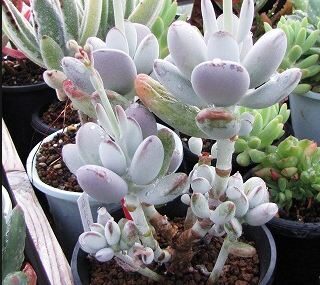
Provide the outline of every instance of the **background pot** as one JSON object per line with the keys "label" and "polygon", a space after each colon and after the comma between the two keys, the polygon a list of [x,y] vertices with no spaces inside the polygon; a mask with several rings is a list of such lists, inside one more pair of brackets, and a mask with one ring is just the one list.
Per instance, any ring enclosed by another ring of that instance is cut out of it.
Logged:
{"label": "background pot", "polygon": [[[187,143],[183,141],[182,143],[183,145],[184,157],[183,161],[181,165],[181,169],[186,173],[189,174],[192,170],[195,164],[198,163],[198,156],[192,152],[190,150]],[[241,166],[236,162],[236,158],[237,154],[234,153],[232,157],[232,174],[238,171],[243,176],[251,170],[254,166],[254,164],[250,165],[246,167]],[[216,162],[215,158],[211,163],[212,166],[215,166]]]}
{"label": "background pot", "polygon": [[47,102],[38,108],[32,115],[31,125],[35,132],[35,135],[41,138],[39,141],[42,139],[47,136],[55,132],[59,131],[59,129],[52,127],[51,127],[42,120],[41,117],[44,112],[48,110],[48,108],[51,103],[58,102],[56,99],[55,101],[48,103]]}
{"label": "background pot", "polygon": [[8,128],[22,162],[25,164],[29,151],[38,142],[33,139],[33,130],[30,124],[31,122],[32,113],[37,109],[44,104],[52,102],[56,96],[55,94],[55,90],[51,89],[46,83],[39,83],[39,84],[20,86],[2,86],[2,103],[3,117]]}
{"label": "background pot", "polygon": [[292,125],[295,136],[300,139],[304,139],[305,138],[313,140],[320,143],[320,129],[319,125],[320,119],[320,93],[313,92],[309,91],[308,93],[301,95],[294,94],[290,94],[289,98],[290,102],[291,116]]}
{"label": "background pot", "polygon": [[[44,193],[49,204],[50,212],[54,222],[53,229],[62,248],[68,260],[71,259],[72,252],[79,236],[83,231],[83,229],[80,214],[78,209],[77,200],[80,197],[81,193],[62,190],[51,186],[41,181],[36,170],[36,154],[38,151],[41,143],[38,143],[29,154],[26,165],[27,173],[31,182],[36,189]],[[98,207],[104,206],[111,212],[120,208],[120,204],[112,204],[104,205],[91,198],[89,200],[92,213],[95,220]],[[52,134],[45,138],[42,142],[47,142],[53,139],[53,137],[58,133],[63,131],[61,130]]]}
{"label": "background pot", "polygon": [[275,279],[275,285],[319,285],[320,269],[320,223],[303,223],[287,220],[280,218],[273,218],[267,225],[274,237],[278,253],[277,260],[277,269]]}
{"label": "background pot", "polygon": [[[276,263],[276,247],[272,235],[266,226],[258,227],[244,226],[244,235],[247,239],[255,242],[260,262],[260,276],[259,285],[270,285],[273,283],[274,271]],[[89,285],[89,262],[87,258],[88,254],[81,250],[79,243],[77,243],[74,249],[71,262],[71,268],[75,284],[76,285]],[[158,209],[160,213],[165,214],[170,217],[181,217],[185,215],[186,211],[186,205],[182,204],[179,197],[177,199]],[[115,221],[123,216],[121,211],[115,211]]]}

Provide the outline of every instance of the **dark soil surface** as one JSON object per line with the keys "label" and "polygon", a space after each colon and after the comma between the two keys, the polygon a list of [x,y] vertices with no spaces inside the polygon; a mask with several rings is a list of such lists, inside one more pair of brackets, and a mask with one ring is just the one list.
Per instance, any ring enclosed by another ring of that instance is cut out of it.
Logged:
{"label": "dark soil surface", "polygon": [[[186,268],[186,272],[180,272],[175,275],[167,273],[166,278],[163,284],[174,285],[205,285],[208,278],[209,277],[197,270],[196,265],[204,265],[208,271],[211,271],[218,254],[224,238],[218,237],[214,237],[209,245],[205,244],[202,242],[195,246],[193,250],[197,252],[192,259],[192,266],[193,270]],[[90,285],[131,285],[136,284],[140,285],[147,284],[159,284],[143,276],[138,273],[126,272],[113,260],[105,263],[100,263],[94,259],[89,257],[91,266],[90,275],[91,276]],[[219,285],[254,285],[259,283],[259,260],[257,254],[250,258],[243,258],[235,257],[230,255],[223,270],[223,274],[220,278]],[[159,274],[164,275],[165,273],[165,267],[159,265],[154,268]],[[182,232],[183,227],[183,221],[181,218],[176,220],[176,223]],[[158,238],[159,244],[164,248],[167,244],[164,243],[162,237]]]}
{"label": "dark soil surface", "polygon": [[70,125],[79,123],[79,119],[77,110],[72,109],[70,100],[66,100],[68,101],[60,101],[50,104],[46,111],[42,114],[41,115],[41,120],[45,123],[52,128],[61,129]]}
{"label": "dark soil surface", "polygon": [[31,85],[44,82],[42,75],[45,70],[34,63],[28,59],[16,59],[8,57],[4,57],[6,58],[2,58],[2,86],[14,86]]}
{"label": "dark soil surface", "polygon": [[78,184],[75,176],[69,170],[63,161],[61,155],[62,151],[62,147],[66,144],[71,143],[75,143],[75,139],[77,128],[72,125],[66,128],[66,132],[57,134],[52,141],[42,144],[36,158],[36,167],[39,176],[42,181],[47,184],[53,187],[68,191],[77,192],[83,192]]}
{"label": "dark soil surface", "polygon": [[286,212],[282,210],[280,211],[279,212],[280,217],[285,219],[302,222],[303,223],[320,223],[320,203],[314,202],[310,204],[308,203],[302,203],[298,201],[293,201],[293,205],[290,209],[289,213]]}

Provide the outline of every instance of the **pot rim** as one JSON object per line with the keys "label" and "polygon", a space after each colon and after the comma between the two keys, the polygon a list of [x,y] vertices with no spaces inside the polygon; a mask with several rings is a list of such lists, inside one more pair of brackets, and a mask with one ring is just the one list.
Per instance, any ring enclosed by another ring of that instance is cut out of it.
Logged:
{"label": "pot rim", "polygon": [[13,86],[8,86],[2,85],[2,90],[7,92],[10,93],[19,92],[17,93],[31,91],[36,90],[40,90],[48,88],[51,89],[44,81],[34,84],[27,85]]}
{"label": "pot rim", "polygon": [[[43,182],[38,175],[36,168],[36,156],[40,148],[41,144],[48,142],[52,140],[54,136],[66,130],[66,128],[57,131],[51,134],[45,138],[34,147],[29,154],[27,160],[26,165],[26,169],[28,177],[32,184],[39,190],[47,195],[57,198],[70,201],[77,202],[77,199],[81,196],[83,192],[74,192],[68,191],[53,187]],[[180,162],[176,168],[173,172],[177,170],[181,164],[183,159],[183,149],[182,144],[176,143],[177,148],[174,150],[178,152],[177,153],[181,154],[179,157]],[[177,143],[177,141],[181,142],[181,141],[178,135],[167,127],[160,124],[157,124],[158,129],[166,128],[170,130],[174,134],[174,138]],[[96,200],[94,199],[89,196],[90,204],[101,204]]]}
{"label": "pot rim", "polygon": [[298,94],[292,93],[291,95],[297,96],[311,98],[309,99],[319,100],[320,102],[320,93],[311,91],[307,91],[309,92],[302,94]]}

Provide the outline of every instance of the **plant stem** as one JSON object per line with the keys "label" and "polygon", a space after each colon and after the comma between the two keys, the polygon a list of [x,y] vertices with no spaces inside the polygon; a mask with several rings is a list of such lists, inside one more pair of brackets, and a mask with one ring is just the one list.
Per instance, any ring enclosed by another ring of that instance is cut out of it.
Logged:
{"label": "plant stem", "polygon": [[99,96],[102,104],[106,112],[111,124],[112,131],[115,137],[119,138],[120,134],[120,132],[116,116],[115,115],[107,95],[105,91],[103,83],[101,78],[98,72],[92,67],[91,70],[90,80],[95,89]]}
{"label": "plant stem", "polygon": [[163,276],[162,276],[148,268],[149,267],[143,267],[139,266],[137,269],[137,266],[134,261],[130,256],[122,254],[123,253],[115,253],[115,257],[122,261],[125,264],[131,268],[136,269],[136,272],[140,273],[140,274],[149,278],[153,280],[158,282],[164,279]]}
{"label": "plant stem", "polygon": [[225,192],[230,175],[232,167],[232,157],[234,150],[234,146],[235,142],[234,137],[230,139],[225,139],[217,140],[216,145],[217,143],[217,156],[216,171],[216,175],[212,189],[210,193],[211,198],[218,199],[222,196]]}
{"label": "plant stem", "polygon": [[228,248],[230,243],[228,239],[226,238],[225,238],[220,250],[219,254],[214,267],[211,273],[207,282],[207,285],[214,285],[218,284],[218,280],[222,272],[223,268],[224,265],[228,257]]}
{"label": "plant stem", "polygon": [[139,201],[137,197],[131,194],[127,194],[125,198],[126,206],[132,218],[140,233],[140,238],[144,246],[150,247],[154,252],[155,256],[155,260],[161,262],[168,262],[171,258],[171,254],[166,250],[161,249],[157,241],[154,237],[147,221],[145,214]]}
{"label": "plant stem", "polygon": [[150,223],[155,229],[158,232],[162,232],[164,237],[167,241],[171,241],[173,237],[176,233],[177,232],[177,228],[172,226],[172,225],[168,220],[168,219],[165,215],[161,215],[156,209],[154,205],[144,204],[142,206],[145,214]]}

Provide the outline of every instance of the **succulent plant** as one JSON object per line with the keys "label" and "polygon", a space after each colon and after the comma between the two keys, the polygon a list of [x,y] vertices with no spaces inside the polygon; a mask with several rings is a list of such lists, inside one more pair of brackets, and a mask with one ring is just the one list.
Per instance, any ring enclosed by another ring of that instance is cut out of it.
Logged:
{"label": "succulent plant", "polygon": [[68,47],[74,51],[75,57],[67,56],[61,60],[62,71],[58,70],[48,70],[44,72],[44,79],[48,85],[57,90],[58,97],[62,100],[68,96],[71,100],[75,108],[79,109],[91,118],[95,118],[95,112],[92,107],[90,96],[95,90],[90,78],[86,60],[94,62],[94,67],[99,73],[104,85],[104,89],[110,90],[109,95],[116,101],[126,107],[133,100],[135,95],[134,84],[135,77],[139,73],[151,74],[153,69],[153,61],[159,57],[159,45],[157,39],[152,33],[148,27],[142,24],[132,23],[125,20],[122,10],[119,0],[114,7],[115,26],[108,31],[105,42],[96,37],[89,37],[85,44],[87,51],[90,47],[90,58],[83,60],[83,48],[74,40],[68,42]]}
{"label": "succulent plant", "polygon": [[137,1],[129,0],[125,1],[105,0],[94,0],[86,1],[72,0],[63,2],[47,0],[32,0],[31,5],[32,22],[28,21],[11,0],[4,0],[2,3],[2,27],[4,32],[19,50],[32,61],[38,65],[47,69],[54,69],[61,70],[60,61],[64,56],[73,55],[67,46],[67,41],[72,40],[78,41],[80,45],[84,45],[88,38],[96,36],[104,40],[108,31],[118,20],[113,18],[115,13],[114,8],[121,9],[121,14],[133,22],[145,24],[154,31],[161,43],[161,55],[166,56],[166,31],[168,26],[174,19],[177,3],[170,0],[149,0]]}
{"label": "succulent plant", "polygon": [[[238,115],[235,110],[236,105],[252,108],[266,108],[276,103],[287,96],[297,85],[301,76],[300,70],[293,68],[279,74],[276,71],[281,62],[286,50],[286,37],[284,32],[280,29],[273,30],[265,34],[252,46],[250,29],[253,17],[253,1],[244,1],[242,7],[239,20],[232,12],[231,2],[227,1],[224,5],[224,12],[216,21],[210,1],[202,1],[205,33],[203,38],[199,31],[187,23],[177,21],[172,24],[168,33],[168,45],[170,53],[170,60],[155,60],[154,70],[158,79],[168,90],[146,75],[138,75],[136,82],[136,90],[139,97],[147,108],[151,110],[164,121],[185,134],[196,137],[208,138],[217,140],[217,169],[224,170],[216,187],[220,195],[224,195],[231,167],[231,160],[235,141],[240,132],[248,134],[250,130],[247,125],[246,114]],[[277,54],[272,53],[273,48],[278,50]]]}
{"label": "succulent plant", "polygon": [[319,4],[317,0],[292,0],[292,4],[295,10],[299,10],[306,13],[307,18],[308,16],[308,20],[312,25],[316,26],[319,20],[320,10]]}
{"label": "succulent plant", "polygon": [[290,136],[280,143],[273,151],[265,157],[259,165],[254,168],[254,174],[264,179],[270,189],[271,199],[273,201],[286,210],[289,210],[293,203],[293,200],[297,200],[303,203],[307,201],[316,201],[320,202],[320,149],[315,142],[306,139],[300,140],[292,136]]}
{"label": "succulent plant", "polygon": [[24,260],[24,252],[26,233],[26,228],[22,209],[18,206],[16,206],[5,219],[2,213],[2,284],[6,285],[13,284],[27,284],[27,277],[24,273],[20,271],[22,264]]}
{"label": "succulent plant", "polygon": [[[79,237],[79,241],[83,250],[103,261],[115,257],[118,263],[126,270],[136,271],[158,281],[166,278],[153,272],[140,270],[152,260],[165,264],[168,272],[174,273],[183,268],[189,268],[193,255],[193,247],[199,240],[226,233],[226,237],[215,266],[209,277],[208,284],[216,284],[228,254],[252,256],[256,249],[237,241],[242,232],[242,223],[260,225],[271,219],[278,210],[277,204],[269,203],[268,192],[265,184],[261,178],[253,178],[244,183],[239,172],[230,178],[232,156],[236,137],[240,134],[249,134],[252,128],[252,116],[247,113],[240,115],[236,112],[236,105],[264,108],[272,105],[286,96],[293,89],[300,79],[300,72],[297,68],[280,75],[275,75],[266,83],[279,65],[285,52],[285,34],[280,30],[271,33],[254,46],[247,54],[246,67],[238,63],[240,58],[239,46],[250,33],[250,28],[253,16],[253,2],[244,0],[237,37],[239,44],[229,32],[216,32],[217,27],[223,22],[226,29],[231,32],[236,21],[232,13],[231,0],[224,3],[224,15],[216,22],[210,1],[202,1],[205,25],[205,39],[189,24],[179,21],[175,22],[168,30],[168,45],[170,53],[166,61],[156,61],[154,71],[160,83],[145,74],[137,76],[135,83],[136,91],[143,102],[166,122],[190,135],[217,140],[216,153],[218,165],[214,168],[208,165],[205,159],[199,161],[187,179],[186,174],[172,174],[166,175],[171,156],[166,139],[161,140],[163,148],[156,148],[158,138],[154,135],[145,139],[136,149],[132,157],[128,151],[133,139],[126,145],[120,135],[134,128],[125,128],[130,120],[130,116],[126,116],[121,107],[116,106],[116,115],[110,115],[106,101],[102,99],[103,83],[92,69],[88,74],[93,85],[100,96],[103,107],[96,103],[97,120],[111,139],[102,142],[103,133],[87,124],[82,126],[87,128],[86,135],[79,135],[75,146],[71,146],[65,159],[70,168],[74,167],[80,186],[91,195],[102,201],[118,201],[124,196],[125,205],[132,218],[132,222],[123,219],[116,223],[104,209],[98,215],[97,223]],[[189,206],[185,222],[185,230],[179,234],[168,219],[156,210],[155,205],[167,202],[182,194],[181,200]],[[174,241],[174,246],[162,249],[153,236],[151,225],[156,232],[162,232],[168,241]],[[269,48],[275,43],[282,52],[273,59]],[[74,159],[80,155],[90,163],[88,159],[94,159],[94,164],[82,166],[82,162]],[[258,71],[254,66],[262,59],[261,54],[265,55],[268,59]],[[207,48],[206,42],[212,52],[213,61],[206,61]],[[159,180],[155,179],[159,172],[165,176]],[[98,158],[105,167],[96,166]],[[147,141],[152,147],[153,152],[147,149]],[[190,182],[193,193],[188,192]],[[99,144],[99,156],[95,151]],[[137,261],[135,253],[141,256]],[[253,89],[262,84],[261,88]]]}
{"label": "succulent plant", "polygon": [[260,163],[267,154],[271,151],[273,151],[274,146],[271,145],[277,140],[281,138],[285,133],[284,126],[290,115],[290,110],[287,109],[287,103],[281,104],[278,103],[274,105],[263,109],[256,110],[243,107],[239,107],[240,114],[248,112],[254,116],[253,126],[251,132],[245,136],[239,136],[235,143],[235,153],[238,154],[236,159],[238,164],[242,166],[247,166],[253,163]]}
{"label": "succulent plant", "polygon": [[[284,58],[279,67],[279,71],[281,72],[289,68],[296,67],[301,69],[302,73],[301,82],[294,91],[294,93],[303,94],[311,90],[315,91],[319,90],[320,70],[320,62],[319,58],[320,54],[320,19],[311,29],[307,18],[303,18],[302,20],[288,17],[281,17],[280,21],[278,22],[277,27],[282,29],[287,34],[287,47]],[[265,23],[265,29],[270,32],[271,26]]]}

